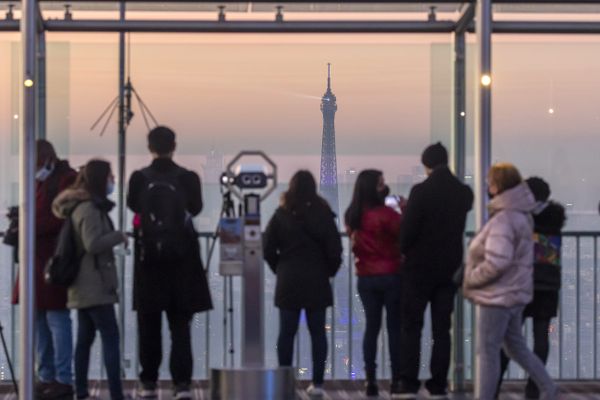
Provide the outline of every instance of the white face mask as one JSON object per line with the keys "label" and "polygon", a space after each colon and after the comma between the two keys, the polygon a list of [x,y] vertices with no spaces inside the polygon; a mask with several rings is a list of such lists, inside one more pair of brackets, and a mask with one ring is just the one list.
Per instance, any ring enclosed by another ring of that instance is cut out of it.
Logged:
{"label": "white face mask", "polygon": [[113,181],[109,181],[107,182],[107,186],[106,193],[107,191],[107,196],[109,196],[114,192],[115,184]]}
{"label": "white face mask", "polygon": [[544,202],[538,201],[540,202],[536,202],[536,205],[532,212],[534,215],[538,215],[543,211],[544,211],[549,204],[549,202],[548,201]]}
{"label": "white face mask", "polygon": [[35,177],[36,180],[42,182],[46,180],[52,173],[54,169],[54,164],[46,163],[45,165],[36,172]]}

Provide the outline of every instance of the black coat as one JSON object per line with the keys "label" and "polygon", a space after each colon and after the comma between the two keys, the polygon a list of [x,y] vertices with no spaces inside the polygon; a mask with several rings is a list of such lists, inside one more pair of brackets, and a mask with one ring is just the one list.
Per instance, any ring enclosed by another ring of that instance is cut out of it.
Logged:
{"label": "black coat", "polygon": [[[534,263],[534,290],[551,291],[559,292],[561,284],[561,231],[566,220],[565,211],[564,207],[560,204],[555,202],[550,202],[540,213],[534,216],[534,228],[536,247],[536,259]],[[551,239],[552,244],[543,242],[550,242]],[[554,261],[549,260],[554,257]]]}
{"label": "black coat", "polygon": [[467,213],[472,208],[473,194],[470,188],[458,180],[447,167],[441,167],[434,170],[430,176],[423,182],[414,186],[410,193],[404,216],[401,238],[401,247],[406,259],[404,270],[406,274],[444,281],[451,281],[454,274],[463,261],[463,249],[464,233]]}
{"label": "black coat", "polygon": [[[135,230],[136,238],[134,248],[135,253],[134,272],[133,307],[140,312],[155,312],[169,309],[184,312],[198,312],[212,309],[212,303],[206,275],[200,255],[200,248],[197,236],[193,231],[187,238],[187,253],[181,263],[167,265],[159,265],[151,260],[141,258],[140,241]],[[155,173],[162,173],[172,175],[177,168],[182,172],[178,176],[177,188],[184,192],[187,211],[194,216],[199,214],[203,207],[200,180],[196,173],[182,168],[169,159],[161,158],[153,161],[149,168]],[[135,171],[130,178],[127,200],[128,207],[135,213],[141,213],[141,201],[148,184],[146,176],[140,171]]]}
{"label": "black coat", "polygon": [[282,208],[278,208],[268,224],[264,238],[264,257],[272,271],[276,274],[277,278],[275,297],[275,306],[284,309],[321,309],[333,305],[332,291],[329,279],[334,276],[340,268],[342,249],[341,238],[332,211],[325,204],[312,204],[302,213],[293,213]]}

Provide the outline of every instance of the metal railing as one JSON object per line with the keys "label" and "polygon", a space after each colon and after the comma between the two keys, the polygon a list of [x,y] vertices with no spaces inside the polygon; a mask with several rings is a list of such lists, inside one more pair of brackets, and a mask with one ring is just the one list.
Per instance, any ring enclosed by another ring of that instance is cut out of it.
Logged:
{"label": "metal railing", "polygon": [[[598,300],[598,242],[600,232],[564,232],[563,237],[563,280],[558,318],[552,321],[550,336],[551,346],[548,369],[555,378],[562,380],[596,380],[600,375],[598,368]],[[213,297],[214,308],[210,313],[197,314],[193,322],[193,340],[195,369],[194,378],[208,379],[211,367],[238,366],[240,361],[236,346],[240,341],[240,285],[237,277],[229,281],[218,275],[218,245],[209,264],[205,258],[214,238],[212,233],[202,232],[199,239]],[[350,251],[348,237],[344,235],[344,258],[342,267],[332,282],[334,293],[334,306],[328,310],[327,325],[329,352],[326,370],[326,379],[359,379],[363,377],[363,368],[361,343],[364,330],[364,316],[361,303],[357,295],[352,252]],[[126,268],[126,291],[123,297],[126,326],[121,329],[126,343],[123,352],[125,377],[135,380],[138,370],[136,319],[131,307],[132,257],[128,257]],[[275,345],[279,327],[278,314],[273,304],[274,276],[268,271],[265,275],[266,359],[269,366],[277,365]],[[474,318],[473,307],[464,301],[464,342],[462,348],[464,356],[464,372],[466,380],[472,379]],[[310,378],[311,372],[310,339],[303,321],[297,337],[295,356],[299,379]],[[2,321],[5,325],[10,352],[14,361],[19,335],[16,308],[12,306],[0,309]],[[381,378],[390,378],[385,327],[381,329],[378,373]],[[422,346],[422,377],[428,376],[428,362],[431,347],[429,317],[426,317]],[[94,351],[90,375],[97,378],[103,376],[98,342]],[[0,355],[0,379],[10,380],[4,355]],[[508,375],[509,379],[521,379],[525,375],[518,367],[510,366]],[[168,330],[165,323],[164,331],[165,359],[168,353]],[[4,260],[10,260],[10,248],[5,248],[2,255]],[[524,330],[531,341],[531,325],[526,323]],[[166,361],[161,370],[162,376],[169,377]],[[11,286],[5,280],[2,291]],[[12,277],[17,272],[13,264]],[[5,301],[10,296],[2,296]]]}

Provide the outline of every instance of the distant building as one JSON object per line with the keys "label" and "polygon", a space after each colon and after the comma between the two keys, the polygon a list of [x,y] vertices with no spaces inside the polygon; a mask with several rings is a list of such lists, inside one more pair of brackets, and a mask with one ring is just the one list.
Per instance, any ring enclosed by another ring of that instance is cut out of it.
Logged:
{"label": "distant building", "polygon": [[331,81],[330,64],[328,64],[328,68],[327,89],[322,98],[321,109],[323,116],[322,150],[321,155],[320,178],[320,191],[322,195],[329,203],[333,211],[339,215],[338,185],[337,180],[337,167],[335,137],[335,128],[334,124],[335,114],[337,110],[336,96],[331,92]]}
{"label": "distant building", "polygon": [[224,167],[223,154],[214,149],[212,149],[206,158],[206,163],[203,167],[204,177],[204,183],[220,183],[220,179],[221,175],[224,171]]}

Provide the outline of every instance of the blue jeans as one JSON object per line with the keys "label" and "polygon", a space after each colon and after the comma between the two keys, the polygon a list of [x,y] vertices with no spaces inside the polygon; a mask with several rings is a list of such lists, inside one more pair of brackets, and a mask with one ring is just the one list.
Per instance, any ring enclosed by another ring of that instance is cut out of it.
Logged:
{"label": "blue jeans", "polygon": [[73,381],[72,374],[73,338],[72,337],[72,325],[70,315],[70,310],[37,310],[37,367],[38,377],[41,382],[49,382],[56,381],[62,384],[71,385]]}
{"label": "blue jeans", "polygon": [[89,396],[88,387],[88,375],[90,352],[97,330],[101,335],[104,363],[106,369],[109,389],[112,400],[121,400],[124,398],[120,373],[120,353],[119,332],[115,314],[114,306],[110,304],[108,305],[102,305],[78,310],[78,324],[77,341],[75,353],[75,372],[76,390],[77,398],[85,398]]}
{"label": "blue jeans", "polygon": [[367,380],[372,381],[376,379],[376,372],[377,340],[380,332],[382,320],[382,310],[386,309],[386,326],[388,334],[388,341],[393,381],[398,381],[399,375],[401,323],[400,319],[401,301],[401,280],[400,275],[388,275],[359,276],[357,285],[360,298],[363,304],[366,320],[366,327],[363,342],[363,355]]}
{"label": "blue jeans", "polygon": [[555,400],[557,396],[557,387],[547,372],[543,363],[528,347],[522,332],[522,312],[525,306],[500,307],[477,305],[476,312],[478,324],[477,329],[476,352],[480,360],[475,369],[475,380],[479,380],[479,393],[475,393],[475,398],[479,400],[494,400],[498,381],[500,374],[500,350],[503,349],[510,358],[518,363],[530,376],[543,393],[541,399],[548,400]]}

